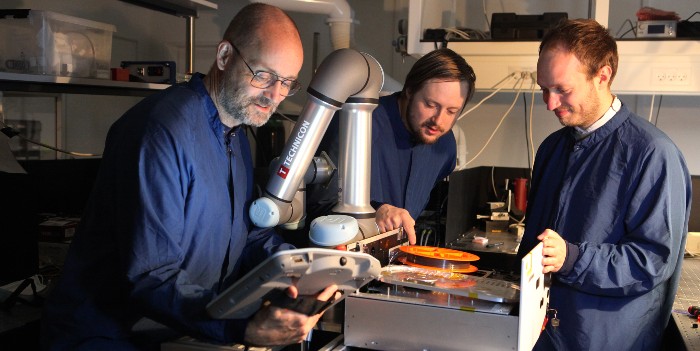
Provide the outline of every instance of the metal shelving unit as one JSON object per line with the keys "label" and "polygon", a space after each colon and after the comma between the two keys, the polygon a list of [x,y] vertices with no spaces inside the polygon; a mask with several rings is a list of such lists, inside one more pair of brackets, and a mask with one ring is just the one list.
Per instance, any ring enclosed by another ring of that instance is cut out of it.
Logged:
{"label": "metal shelving unit", "polygon": [[[166,88],[169,84],[162,84],[114,81],[101,79],[56,76],[0,72],[0,112],[2,108],[2,96],[13,97],[44,96],[53,98],[55,107],[55,147],[63,148],[62,136],[64,124],[64,104],[65,94],[107,95],[131,97],[144,97]],[[55,157],[58,158],[58,152]]]}
{"label": "metal shelving unit", "polygon": [[[100,79],[42,75],[0,72],[0,110],[2,106],[2,96],[46,96],[55,98],[55,115],[56,147],[62,148],[61,136],[64,120],[63,112],[64,108],[64,94],[106,95],[132,97],[144,97],[170,86],[166,84],[115,81]],[[191,72],[194,65],[194,20],[198,15],[198,10],[218,10],[218,4],[207,0],[122,0],[122,1],[152,10],[186,18],[186,72]]]}
{"label": "metal shelving unit", "polygon": [[198,15],[198,10],[209,9],[218,10],[218,4],[205,0],[121,0],[121,1],[143,7],[149,9],[185,18],[186,20],[186,59],[185,68],[187,74],[191,74],[194,69],[194,20]]}
{"label": "metal shelving unit", "polygon": [[156,91],[164,89],[170,85],[162,84],[131,82],[115,81],[101,79],[41,75],[0,72],[0,91],[11,94],[16,93],[61,94],[80,94],[103,95],[136,96],[147,96]]}

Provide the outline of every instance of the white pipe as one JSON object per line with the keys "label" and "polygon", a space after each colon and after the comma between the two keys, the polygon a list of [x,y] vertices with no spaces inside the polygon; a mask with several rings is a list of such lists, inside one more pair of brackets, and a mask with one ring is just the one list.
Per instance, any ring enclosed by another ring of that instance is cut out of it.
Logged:
{"label": "white pipe", "polygon": [[331,34],[331,40],[334,50],[350,47],[351,30],[351,26],[353,22],[353,12],[346,0],[252,0],[250,1],[261,2],[276,6],[284,10],[329,15],[326,23],[330,26]]}
{"label": "white pipe", "polygon": [[309,13],[325,14],[332,18],[352,18],[352,11],[347,1],[343,0],[253,0],[251,1],[265,3],[276,6],[285,10]]}
{"label": "white pipe", "polygon": [[330,28],[331,40],[332,45],[334,50],[346,48],[350,48],[352,19],[335,19],[329,18],[327,22]]}

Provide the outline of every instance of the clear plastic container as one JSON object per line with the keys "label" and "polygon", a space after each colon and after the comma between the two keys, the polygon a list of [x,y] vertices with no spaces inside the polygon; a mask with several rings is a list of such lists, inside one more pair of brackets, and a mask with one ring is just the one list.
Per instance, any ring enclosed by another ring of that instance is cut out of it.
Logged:
{"label": "clear plastic container", "polygon": [[33,10],[0,10],[0,71],[21,73],[110,79],[112,36],[116,29],[114,25],[89,20],[47,11]]}

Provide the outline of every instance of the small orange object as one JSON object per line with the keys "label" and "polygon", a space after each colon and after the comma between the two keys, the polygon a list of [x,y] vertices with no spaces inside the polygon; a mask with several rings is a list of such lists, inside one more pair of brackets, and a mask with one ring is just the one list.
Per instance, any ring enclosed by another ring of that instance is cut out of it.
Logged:
{"label": "small orange object", "polygon": [[129,81],[129,69],[127,68],[111,68],[111,79],[114,81]]}

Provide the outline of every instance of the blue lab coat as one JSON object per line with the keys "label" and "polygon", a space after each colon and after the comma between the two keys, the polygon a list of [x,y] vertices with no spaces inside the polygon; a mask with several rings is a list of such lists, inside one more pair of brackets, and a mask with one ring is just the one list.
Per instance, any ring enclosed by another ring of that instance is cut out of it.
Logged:
{"label": "blue lab coat", "polygon": [[[372,113],[371,177],[370,192],[371,205],[376,209],[384,203],[406,209],[414,219],[418,218],[428,203],[431,191],[438,182],[446,177],[454,170],[456,163],[456,141],[451,130],[433,144],[429,145],[416,143],[402,122],[398,102],[399,92],[391,95],[380,97],[378,106]],[[337,178],[334,178],[327,188],[318,185],[308,186],[307,210],[311,218],[329,214],[338,200],[338,187]],[[326,151],[337,166],[339,147],[339,119],[336,115],[331,122],[318,149],[320,151]]]}
{"label": "blue lab coat", "polygon": [[526,230],[518,253],[522,256],[536,245],[538,235],[548,227],[557,232],[568,242],[567,259],[561,270],[553,275],[550,297],[550,308],[556,309],[560,325],[556,328],[548,324],[534,350],[658,350],[670,315],[680,275],[687,231],[691,196],[690,176],[682,154],[665,134],[643,119],[633,114],[623,105],[610,121],[582,140],[575,140],[573,128],[565,127],[549,136],[541,145],[536,156],[526,218]]}
{"label": "blue lab coat", "polygon": [[145,345],[162,332],[132,331],[133,325],[144,317],[165,325],[173,332],[223,342],[242,341],[246,320],[213,320],[206,315],[205,305],[219,292],[274,251],[288,247],[273,231],[253,228],[248,216],[248,206],[253,195],[253,168],[247,136],[240,128],[231,129],[222,124],[216,109],[203,84],[201,75],[195,75],[188,84],[174,86],[147,98],[129,110],[110,129],[96,185],[69,252],[61,279],[46,303],[42,334],[45,346],[50,344],[53,349],[128,349],[142,340]]}

